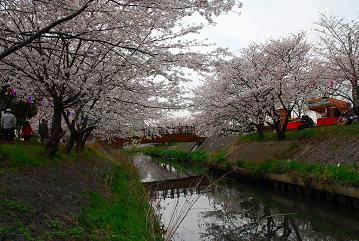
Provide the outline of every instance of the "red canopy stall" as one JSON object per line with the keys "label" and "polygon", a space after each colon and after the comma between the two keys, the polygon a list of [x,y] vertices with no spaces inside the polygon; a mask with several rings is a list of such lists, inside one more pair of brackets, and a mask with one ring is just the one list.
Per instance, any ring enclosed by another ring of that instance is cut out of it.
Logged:
{"label": "red canopy stall", "polygon": [[[288,121],[286,130],[295,130],[299,128],[304,125],[304,122],[299,118],[290,118]],[[277,112],[279,117],[281,121],[281,123],[284,123],[285,117],[286,119],[287,111],[284,109],[277,109],[276,112]]]}
{"label": "red canopy stall", "polygon": [[328,125],[334,125],[336,124],[338,119],[341,115],[341,114],[346,112],[350,110],[351,106],[348,102],[332,98],[318,98],[316,99],[312,99],[307,101],[307,104],[310,110],[314,111],[321,115],[322,117],[317,119],[317,126]]}

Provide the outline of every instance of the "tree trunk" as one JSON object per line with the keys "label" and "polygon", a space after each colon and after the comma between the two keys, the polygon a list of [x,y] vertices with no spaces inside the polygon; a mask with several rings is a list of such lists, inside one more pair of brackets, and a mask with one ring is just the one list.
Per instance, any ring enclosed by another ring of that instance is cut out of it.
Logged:
{"label": "tree trunk", "polygon": [[263,139],[264,137],[264,124],[262,123],[257,124],[255,125],[257,132],[258,135],[260,139]]}
{"label": "tree trunk", "polygon": [[93,129],[92,129],[79,133],[78,138],[76,138],[76,147],[78,152],[83,152],[84,148],[85,150],[85,145],[87,140],[91,133]]}
{"label": "tree trunk", "polygon": [[61,126],[61,120],[62,108],[61,104],[58,101],[54,101],[54,110],[51,127],[50,135],[49,140],[46,146],[46,151],[49,157],[53,158],[56,154],[59,148],[59,144],[62,137],[63,133]]}
{"label": "tree trunk", "polygon": [[280,119],[280,118],[274,121],[274,127],[276,131],[278,141],[285,139],[285,134],[287,127],[289,116],[291,115],[289,111],[286,116],[283,123]]}
{"label": "tree trunk", "polygon": [[67,139],[66,149],[66,153],[69,154],[70,154],[70,153],[74,146],[75,142],[75,138],[76,138],[72,131],[70,131],[70,136],[68,141]]}
{"label": "tree trunk", "polygon": [[280,122],[279,124],[275,124],[275,128],[278,141],[280,141],[284,139],[285,137],[285,133],[282,128],[281,129]]}
{"label": "tree trunk", "polygon": [[81,153],[84,151],[85,147],[86,140],[81,140],[76,146],[78,152]]}
{"label": "tree trunk", "polygon": [[78,153],[78,158],[80,154],[81,154],[83,150],[81,143],[81,134],[78,134],[75,139],[75,148],[77,155]]}
{"label": "tree trunk", "polygon": [[[77,136],[78,136],[75,125],[75,120],[71,120],[73,121],[70,123],[68,119],[65,118],[69,118],[65,115],[64,116],[64,112],[62,113],[65,120],[68,125],[68,128],[70,132],[69,140],[67,140],[66,149],[66,153],[69,154],[72,150],[75,144]],[[69,122],[70,124],[68,124]]]}
{"label": "tree trunk", "polygon": [[352,90],[353,107],[353,109],[356,115],[359,115],[359,86],[354,86]]}

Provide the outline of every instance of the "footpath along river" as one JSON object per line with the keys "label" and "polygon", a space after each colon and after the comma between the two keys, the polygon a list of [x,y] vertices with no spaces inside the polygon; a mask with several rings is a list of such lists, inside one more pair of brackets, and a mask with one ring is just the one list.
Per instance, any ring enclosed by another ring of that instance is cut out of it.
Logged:
{"label": "footpath along river", "polygon": [[359,241],[359,210],[311,198],[304,197],[298,194],[275,190],[258,184],[245,181],[219,177],[208,177],[197,176],[188,171],[179,171],[169,165],[157,163],[148,156],[140,155],[134,158],[133,162],[139,171],[142,181],[150,192],[151,202],[160,217],[165,229],[173,233],[172,241],[198,241],[202,240],[225,241],[252,240],[282,240],[325,241]]}

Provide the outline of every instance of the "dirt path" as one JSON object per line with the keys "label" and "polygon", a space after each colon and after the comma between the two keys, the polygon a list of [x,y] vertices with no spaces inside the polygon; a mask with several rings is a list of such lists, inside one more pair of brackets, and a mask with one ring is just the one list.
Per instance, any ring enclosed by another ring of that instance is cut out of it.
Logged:
{"label": "dirt path", "polygon": [[[70,240],[66,237],[66,232],[71,232],[82,231],[76,229],[78,217],[82,207],[86,202],[86,193],[93,192],[103,192],[103,173],[107,170],[111,169],[111,164],[103,161],[95,160],[74,162],[66,161],[42,167],[26,169],[22,169],[14,171],[7,171],[0,174],[0,241],[11,240],[32,240],[32,237],[41,237],[42,240]],[[76,240],[76,235],[73,235],[73,239]]]}

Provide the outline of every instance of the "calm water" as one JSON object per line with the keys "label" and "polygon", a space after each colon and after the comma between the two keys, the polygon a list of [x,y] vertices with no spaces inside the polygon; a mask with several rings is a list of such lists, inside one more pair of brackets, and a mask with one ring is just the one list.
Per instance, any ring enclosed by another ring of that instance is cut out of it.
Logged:
{"label": "calm water", "polygon": [[[168,165],[159,165],[146,156],[137,156],[134,161],[135,165],[139,168],[143,181],[150,187],[153,207],[157,210],[166,229],[174,232],[172,240],[176,241],[183,240],[188,241],[211,240],[219,241],[224,240],[322,240],[330,241],[335,240],[359,240],[359,211],[313,199],[308,199],[299,195],[282,192],[245,182],[222,178],[213,178],[206,180],[201,177],[196,178],[189,172],[179,172]],[[155,181],[160,181],[157,186]]]}

